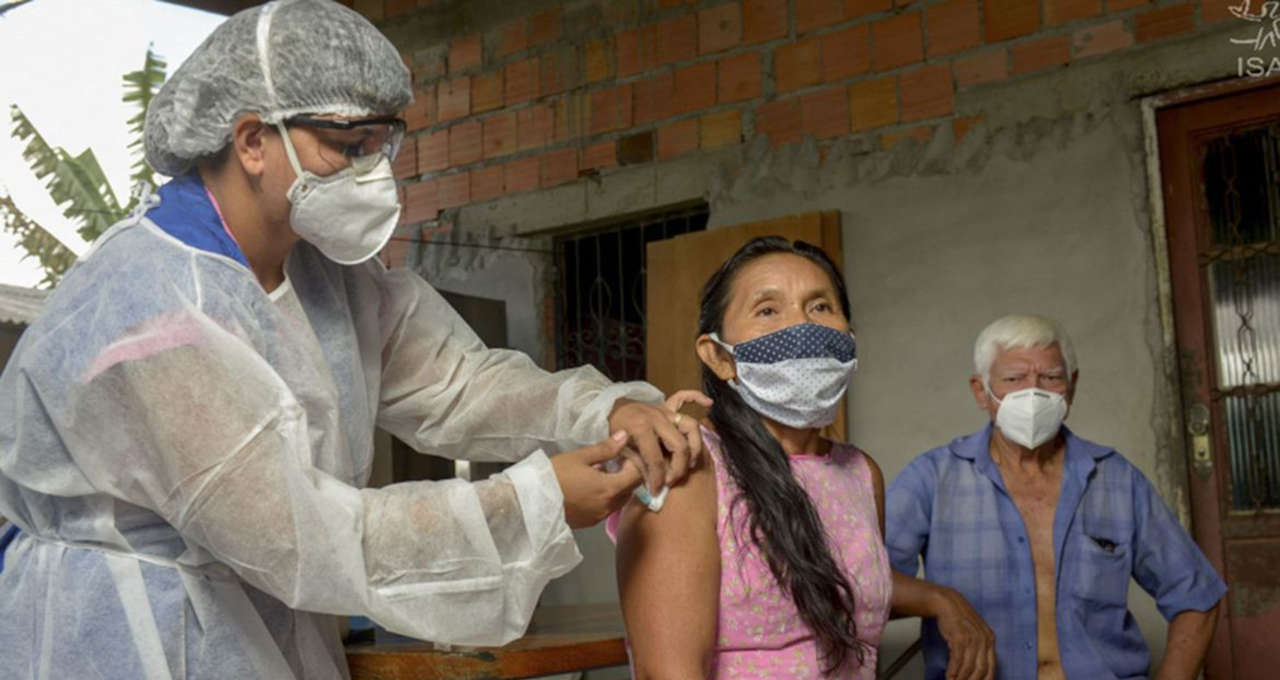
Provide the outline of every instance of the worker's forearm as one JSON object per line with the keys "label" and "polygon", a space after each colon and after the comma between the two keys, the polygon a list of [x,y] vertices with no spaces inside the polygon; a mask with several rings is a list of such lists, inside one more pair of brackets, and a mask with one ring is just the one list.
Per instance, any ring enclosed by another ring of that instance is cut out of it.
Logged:
{"label": "worker's forearm", "polygon": [[1164,659],[1155,680],[1192,680],[1198,675],[1217,624],[1219,607],[1217,605],[1205,612],[1190,610],[1179,613],[1171,622],[1168,629],[1166,651]]}

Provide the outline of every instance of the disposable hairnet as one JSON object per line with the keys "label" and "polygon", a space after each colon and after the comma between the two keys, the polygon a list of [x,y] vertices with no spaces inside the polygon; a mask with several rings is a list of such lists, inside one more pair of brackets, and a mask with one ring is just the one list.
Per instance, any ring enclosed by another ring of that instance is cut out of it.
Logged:
{"label": "disposable hairnet", "polygon": [[229,142],[235,117],[253,111],[271,123],[299,113],[359,116],[395,113],[412,101],[409,73],[395,47],[361,15],[331,0],[280,0],[239,12],[218,27],[173,74],[153,100],[146,114],[144,135],[148,163],[158,172],[174,177],[187,171],[196,159],[217,153]]}

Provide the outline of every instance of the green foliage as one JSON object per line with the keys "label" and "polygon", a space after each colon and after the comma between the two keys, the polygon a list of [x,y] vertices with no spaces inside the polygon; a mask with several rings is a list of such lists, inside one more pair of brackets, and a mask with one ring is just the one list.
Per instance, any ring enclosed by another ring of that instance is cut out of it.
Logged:
{"label": "green foliage", "polygon": [[[130,178],[133,193],[127,205],[122,206],[94,154],[89,148],[74,156],[60,147],[51,146],[26,115],[16,106],[10,106],[11,136],[24,144],[23,156],[36,178],[42,181],[54,203],[63,209],[63,215],[75,225],[80,236],[90,243],[133,210],[144,190],[156,188],[154,174],[145,161],[143,131],[146,109],[165,78],[166,63],[148,48],[142,69],[125,74],[123,102],[137,104],[139,111],[127,122],[132,140],[128,147],[135,158]],[[20,246],[39,262],[46,273],[41,285],[54,286],[74,260],[74,255],[41,225],[21,211],[9,196],[0,194],[0,227],[18,237]]]}

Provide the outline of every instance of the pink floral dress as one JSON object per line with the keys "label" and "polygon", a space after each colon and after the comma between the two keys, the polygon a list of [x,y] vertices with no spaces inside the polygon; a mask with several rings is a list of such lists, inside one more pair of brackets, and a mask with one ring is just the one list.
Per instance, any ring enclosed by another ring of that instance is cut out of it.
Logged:
{"label": "pink floral dress", "polygon": [[[712,677],[718,680],[763,679],[814,679],[823,677],[820,652],[788,593],[775,580],[760,549],[749,539],[746,504],[739,503],[730,526],[730,507],[739,490],[723,463],[720,439],[704,427],[701,433],[715,464],[718,500],[717,534],[721,557],[717,646]],[[881,535],[870,468],[864,453],[849,444],[833,444],[829,455],[792,456],[791,466],[796,479],[810,496],[827,532],[828,544],[855,593],[857,636],[865,643],[863,663],[859,668],[853,658],[831,678],[864,680],[875,679],[878,644],[888,616],[891,592],[891,571]],[[610,529],[616,527],[617,515],[610,518]]]}

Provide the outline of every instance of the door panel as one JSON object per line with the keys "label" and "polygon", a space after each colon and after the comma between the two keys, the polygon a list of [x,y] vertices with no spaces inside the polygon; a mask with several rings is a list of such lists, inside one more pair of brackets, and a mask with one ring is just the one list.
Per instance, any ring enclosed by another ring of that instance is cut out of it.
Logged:
{"label": "door panel", "polygon": [[[701,289],[712,273],[747,241],[760,236],[777,235],[793,240],[802,240],[822,248],[839,267],[842,260],[839,212],[824,212],[798,215],[693,233],[647,244],[647,303],[649,310],[646,333],[647,358],[646,379],[667,394],[680,389],[695,389],[701,386],[700,363],[694,351]],[[839,441],[845,438],[845,408],[841,407],[827,435]]]}
{"label": "door panel", "polygon": [[1271,678],[1280,659],[1280,647],[1272,643],[1280,623],[1280,579],[1274,567],[1280,557],[1280,239],[1280,91],[1273,85],[1158,110],[1157,117],[1183,405],[1186,418],[1193,530],[1199,543],[1230,585],[1225,611],[1211,648],[1206,674],[1214,678]]}

